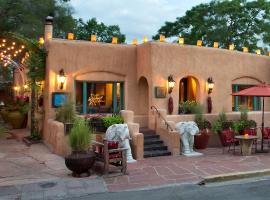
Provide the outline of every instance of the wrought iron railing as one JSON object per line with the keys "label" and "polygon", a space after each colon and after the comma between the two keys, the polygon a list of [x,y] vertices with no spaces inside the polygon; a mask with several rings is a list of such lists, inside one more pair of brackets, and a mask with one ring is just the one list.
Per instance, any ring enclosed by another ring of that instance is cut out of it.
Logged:
{"label": "wrought iron railing", "polygon": [[155,110],[155,111],[158,115],[158,117],[162,119],[164,122],[167,128],[167,130],[171,131],[175,131],[174,130],[168,122],[161,114],[155,106],[153,106],[149,107],[153,110]]}

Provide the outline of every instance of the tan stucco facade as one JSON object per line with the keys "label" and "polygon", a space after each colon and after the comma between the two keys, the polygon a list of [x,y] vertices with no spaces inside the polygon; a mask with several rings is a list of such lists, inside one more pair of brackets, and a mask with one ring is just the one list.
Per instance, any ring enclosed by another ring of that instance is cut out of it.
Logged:
{"label": "tan stucco facade", "polygon": [[[52,108],[52,92],[67,92],[74,94],[74,83],[76,80],[91,81],[123,81],[125,94],[124,98],[125,102],[125,109],[134,111],[135,115],[134,120],[142,126],[151,126],[152,120],[148,117],[151,112],[149,107],[153,105],[160,109],[168,109],[168,93],[166,98],[155,98],[155,87],[167,87],[167,82],[168,76],[172,74],[176,83],[171,95],[174,101],[174,109],[173,114],[177,114],[179,101],[179,85],[182,78],[189,76],[193,77],[197,84],[197,89],[196,100],[204,106],[206,113],[206,100],[208,96],[207,78],[212,77],[215,84],[212,94],[213,109],[212,113],[217,113],[223,111],[228,112],[232,112],[232,84],[257,84],[261,82],[269,83],[270,71],[270,58],[265,56],[213,48],[192,46],[158,42],[150,42],[139,45],[108,44],[85,41],[53,39],[46,41],[46,47],[48,54],[46,70],[45,93],[45,128],[47,120],[54,117],[54,108]],[[67,79],[63,90],[59,90],[57,78],[60,69],[64,69]],[[269,110],[269,102],[267,99],[266,104],[266,110]]]}

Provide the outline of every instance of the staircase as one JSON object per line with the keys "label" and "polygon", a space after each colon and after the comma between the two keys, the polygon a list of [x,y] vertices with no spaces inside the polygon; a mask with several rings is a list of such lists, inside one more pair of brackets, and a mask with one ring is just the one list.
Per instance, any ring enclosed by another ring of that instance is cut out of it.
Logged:
{"label": "staircase", "polygon": [[139,132],[144,134],[144,158],[151,157],[164,156],[171,155],[171,152],[169,152],[167,146],[165,146],[162,140],[161,141],[159,135],[157,135],[155,131],[147,128],[141,128]]}

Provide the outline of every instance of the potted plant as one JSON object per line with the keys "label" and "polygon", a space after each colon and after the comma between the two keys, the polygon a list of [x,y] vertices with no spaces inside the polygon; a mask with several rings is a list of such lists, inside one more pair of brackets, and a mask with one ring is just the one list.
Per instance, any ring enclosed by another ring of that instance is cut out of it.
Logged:
{"label": "potted plant", "polygon": [[86,173],[89,177],[90,174],[89,169],[93,166],[95,159],[95,155],[93,151],[88,151],[89,148],[91,143],[92,133],[93,133],[92,128],[90,128],[86,120],[82,118],[79,118],[75,119],[74,123],[69,135],[68,134],[69,139],[69,143],[72,150],[71,154],[65,157],[65,163],[68,169],[72,171],[72,176],[76,177],[80,177],[81,175]]}
{"label": "potted plant", "polygon": [[73,123],[75,119],[76,115],[76,114],[73,101],[72,102],[71,97],[68,97],[67,101],[62,105],[60,107],[56,109],[56,120],[63,123],[64,125],[64,130],[65,134],[68,134],[73,126]]}
{"label": "potted plant", "polygon": [[124,122],[123,118],[119,115],[106,116],[101,114],[95,114],[93,115],[87,115],[86,117],[89,121],[91,127],[92,127],[98,132],[106,132],[107,128],[114,124],[120,124],[124,123]]}
{"label": "potted plant", "polygon": [[201,107],[197,102],[192,100],[193,101],[186,100],[188,101],[183,102],[179,104],[179,114],[194,114],[198,112],[198,110],[202,109],[201,108]]}
{"label": "potted plant", "polygon": [[195,135],[194,140],[194,145],[196,149],[203,149],[207,148],[210,136],[211,136],[211,124],[208,120],[204,119],[202,113],[197,113],[195,116],[195,121],[198,126],[199,130],[200,130],[200,134],[199,135]]}
{"label": "potted plant", "polygon": [[244,135],[246,130],[248,132],[249,130],[257,127],[257,123],[253,120],[248,120],[247,110],[243,110],[241,111],[240,120],[236,121],[233,122],[233,127],[232,125],[233,130],[237,132],[241,135]]}
{"label": "potted plant", "polygon": [[13,129],[16,129],[25,128],[27,124],[27,114],[29,110],[29,99],[30,98],[22,96],[24,97],[16,97],[16,99],[13,103],[8,105],[7,108],[9,112],[7,117],[8,121],[11,125]]}

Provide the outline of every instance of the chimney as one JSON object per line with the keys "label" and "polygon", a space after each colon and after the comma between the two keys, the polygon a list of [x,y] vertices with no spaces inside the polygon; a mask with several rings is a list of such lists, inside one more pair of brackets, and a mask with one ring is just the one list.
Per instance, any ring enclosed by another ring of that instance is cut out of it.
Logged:
{"label": "chimney", "polygon": [[51,16],[47,16],[45,20],[45,29],[44,34],[45,42],[48,40],[52,39],[53,33],[53,17]]}

